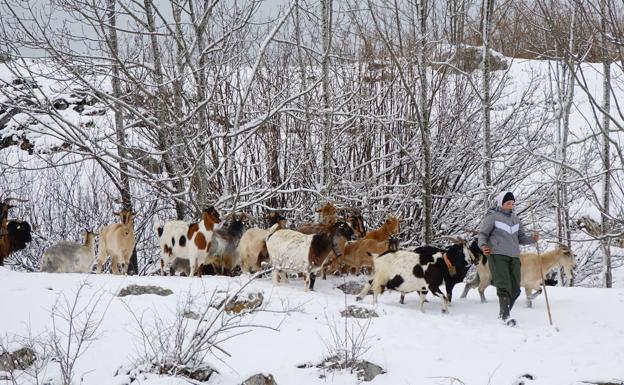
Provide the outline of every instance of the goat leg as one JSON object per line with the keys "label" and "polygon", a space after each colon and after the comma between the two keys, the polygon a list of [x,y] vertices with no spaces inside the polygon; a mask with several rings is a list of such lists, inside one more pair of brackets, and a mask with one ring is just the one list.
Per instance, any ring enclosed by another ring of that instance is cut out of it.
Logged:
{"label": "goat leg", "polygon": [[314,285],[316,277],[314,273],[312,272],[309,273],[310,290],[314,290]]}

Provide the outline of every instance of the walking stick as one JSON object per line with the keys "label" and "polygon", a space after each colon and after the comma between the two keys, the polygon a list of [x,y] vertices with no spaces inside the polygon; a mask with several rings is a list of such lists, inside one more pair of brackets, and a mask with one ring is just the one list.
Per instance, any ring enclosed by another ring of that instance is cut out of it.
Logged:
{"label": "walking stick", "polygon": [[[539,245],[538,241],[535,241],[535,246],[537,253],[538,261],[539,259],[540,272],[542,280],[542,287],[544,292],[547,309],[550,327],[554,325],[553,324],[550,306],[545,283],[544,280],[544,276],[540,251]],[[533,226],[533,231],[535,231],[536,227],[535,217],[534,212],[534,205],[531,211]],[[558,328],[554,328],[558,331]]]}

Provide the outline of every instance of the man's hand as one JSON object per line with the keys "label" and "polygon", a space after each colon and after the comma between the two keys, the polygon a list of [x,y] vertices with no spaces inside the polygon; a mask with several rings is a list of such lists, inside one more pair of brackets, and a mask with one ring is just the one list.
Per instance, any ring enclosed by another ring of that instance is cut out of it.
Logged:
{"label": "man's hand", "polygon": [[534,242],[538,242],[540,238],[540,236],[538,232],[534,231],[532,234],[532,238]]}
{"label": "man's hand", "polygon": [[491,251],[489,246],[487,245],[485,245],[481,247],[481,249],[484,255],[488,256],[490,255],[490,251]]}

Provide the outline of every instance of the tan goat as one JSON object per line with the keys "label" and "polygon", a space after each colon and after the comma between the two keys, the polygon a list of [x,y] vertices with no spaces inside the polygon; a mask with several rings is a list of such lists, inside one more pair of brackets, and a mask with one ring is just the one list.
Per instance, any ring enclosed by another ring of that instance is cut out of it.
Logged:
{"label": "tan goat", "polygon": [[100,241],[97,259],[97,274],[101,273],[103,264],[108,256],[111,256],[111,270],[113,274],[119,274],[121,265],[121,273],[127,275],[128,266],[135,246],[135,239],[132,216],[135,214],[125,209],[120,212],[113,212],[113,214],[120,217],[120,223],[112,224],[101,228],[99,232],[100,236]]}
{"label": "tan goat", "polygon": [[[269,262],[269,257],[265,239],[268,234],[268,230],[257,228],[249,228],[243,235],[239,242],[237,250],[241,261],[241,267],[243,272],[248,272],[252,273],[262,269],[262,262]],[[269,228],[275,224],[279,224],[278,229],[285,228],[285,219],[279,212],[271,212],[265,216]]]}
{"label": "tan goat", "polygon": [[[562,266],[567,277],[571,277],[574,262],[573,257],[566,246],[561,246],[556,249],[543,253],[539,256],[535,253],[523,253],[520,255],[521,267],[521,282],[520,286],[524,287],[527,300],[527,307],[532,307],[532,301],[537,295],[541,294],[541,290],[542,279],[546,279],[545,275],[552,269],[558,266]],[[487,262],[487,258],[481,258],[477,266],[477,270],[479,277],[478,289],[482,304],[486,302],[484,292],[491,282],[491,273]],[[465,297],[470,289],[475,287],[468,282],[461,297]],[[540,270],[540,260],[541,262],[541,273]]]}

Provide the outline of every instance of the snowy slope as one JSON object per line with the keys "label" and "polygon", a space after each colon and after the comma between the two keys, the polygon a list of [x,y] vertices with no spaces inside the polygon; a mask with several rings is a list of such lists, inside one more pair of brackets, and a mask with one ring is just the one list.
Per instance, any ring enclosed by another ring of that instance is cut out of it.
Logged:
{"label": "snowy slope", "polygon": [[[452,384],[452,376],[470,385],[511,384],[524,374],[531,374],[535,379],[525,384],[540,385],[576,384],[582,381],[624,380],[624,289],[602,289],[549,287],[549,295],[555,324],[560,332],[549,326],[543,295],[536,300],[532,309],[525,308],[521,301],[512,313],[520,323],[520,328],[506,328],[496,319],[497,305],[493,287],[486,290],[487,304],[479,304],[477,292],[472,292],[465,301],[458,298],[463,286],[458,285],[450,314],[442,315],[439,301],[431,297],[424,314],[416,310],[416,295],[408,296],[405,305],[399,305],[397,293],[384,294],[376,308],[379,318],[374,318],[367,335],[371,347],[364,358],[383,367],[388,372],[375,378],[371,384]],[[0,330],[3,338],[31,333],[35,335],[50,329],[50,311],[58,296],[65,294],[71,299],[80,283],[86,279],[90,284],[82,298],[105,291],[97,310],[105,313],[99,337],[77,362],[76,372],[90,385],[108,385],[118,383],[113,374],[121,366],[129,366],[136,354],[139,341],[136,325],[121,298],[111,296],[130,283],[158,285],[173,290],[174,294],[166,297],[153,295],[124,297],[137,314],[144,313],[144,326],[155,318],[152,312],[171,320],[176,308],[188,293],[210,293],[216,288],[237,287],[246,281],[246,276],[236,278],[216,277],[197,278],[173,277],[126,277],[71,274],[19,273],[0,268]],[[293,280],[285,286],[275,287],[266,278],[252,282],[250,290],[263,292],[271,310],[300,306],[302,310],[286,314],[266,312],[246,316],[255,324],[279,326],[279,332],[258,328],[223,345],[232,356],[221,361],[210,355],[206,360],[221,373],[209,379],[209,384],[238,384],[256,372],[272,373],[279,384],[358,384],[354,375],[344,372],[325,373],[326,379],[319,378],[322,372],[316,368],[300,369],[295,366],[309,362],[317,363],[327,356],[326,341],[330,340],[328,320],[342,323],[339,313],[345,306],[345,296],[335,286],[343,282],[339,277],[327,281],[317,280],[317,292],[303,292],[301,280]],[[178,379],[152,378],[142,384],[184,384],[189,382]],[[58,370],[51,363],[46,375],[53,377]],[[371,307],[372,297],[367,297],[363,306]],[[355,304],[353,295],[346,298],[347,304]]]}

